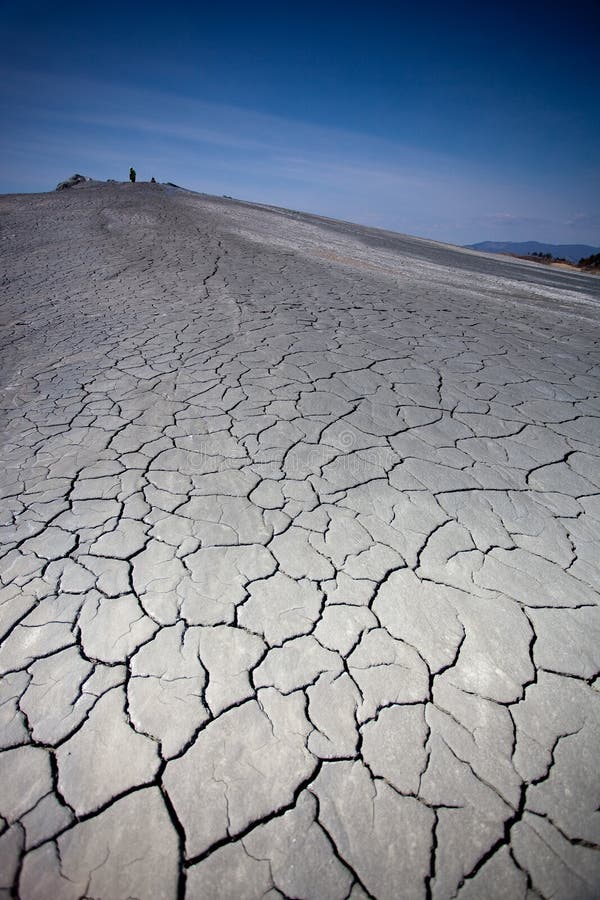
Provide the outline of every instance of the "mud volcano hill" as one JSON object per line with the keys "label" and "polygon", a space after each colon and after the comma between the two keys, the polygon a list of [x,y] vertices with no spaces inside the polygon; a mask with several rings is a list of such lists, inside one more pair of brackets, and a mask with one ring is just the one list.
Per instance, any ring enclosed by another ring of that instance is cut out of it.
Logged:
{"label": "mud volcano hill", "polygon": [[3,277],[2,337],[3,379],[0,828],[1,888],[21,898],[312,898],[326,900],[377,898],[597,898],[600,833],[598,773],[600,644],[599,281],[591,276],[559,272],[394,234],[153,185],[94,185],[62,192],[1,198]]}

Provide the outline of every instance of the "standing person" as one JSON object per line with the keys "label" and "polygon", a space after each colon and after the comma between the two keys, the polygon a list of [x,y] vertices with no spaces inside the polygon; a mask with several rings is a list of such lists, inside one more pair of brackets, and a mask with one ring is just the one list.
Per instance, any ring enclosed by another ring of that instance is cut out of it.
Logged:
{"label": "standing person", "polygon": [[130,168],[129,177],[131,182],[134,183],[136,180],[136,173],[135,169],[132,167]]}

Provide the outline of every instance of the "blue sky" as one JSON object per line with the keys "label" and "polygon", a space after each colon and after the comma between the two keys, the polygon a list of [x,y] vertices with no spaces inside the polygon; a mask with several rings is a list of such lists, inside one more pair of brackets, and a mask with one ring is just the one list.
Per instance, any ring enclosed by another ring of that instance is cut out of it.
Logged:
{"label": "blue sky", "polygon": [[100,178],[125,179],[132,164],[141,179],[169,180],[193,189],[294,208],[457,243],[485,240],[536,240],[600,245],[600,118],[598,111],[600,5],[594,0],[555,5],[548,3],[375,2],[235,3],[64,3],[23,1],[2,7],[3,56],[0,66],[0,192],[49,190],[74,171]]}

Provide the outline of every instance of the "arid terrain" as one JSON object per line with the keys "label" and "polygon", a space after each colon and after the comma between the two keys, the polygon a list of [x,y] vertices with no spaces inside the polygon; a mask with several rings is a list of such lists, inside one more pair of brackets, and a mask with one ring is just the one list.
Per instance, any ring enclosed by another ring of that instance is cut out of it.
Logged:
{"label": "arid terrain", "polygon": [[0,655],[0,894],[29,900],[309,898],[313,900],[451,900],[591,900],[600,894],[600,566],[600,281],[595,278],[276,209],[141,183],[89,184],[56,193],[2,197],[2,480]]}

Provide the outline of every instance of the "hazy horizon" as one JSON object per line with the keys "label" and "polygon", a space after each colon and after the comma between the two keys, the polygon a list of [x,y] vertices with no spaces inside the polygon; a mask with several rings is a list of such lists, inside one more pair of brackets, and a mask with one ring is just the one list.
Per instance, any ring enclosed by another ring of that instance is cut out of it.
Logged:
{"label": "hazy horizon", "polygon": [[168,15],[151,4],[103,5],[102,13],[70,3],[25,2],[4,12],[5,46],[0,92],[3,126],[0,148],[2,193],[48,190],[76,171],[101,179],[125,179],[132,164],[141,179],[177,182],[190,189],[292,208],[453,243],[536,240],[547,243],[600,245],[600,126],[592,114],[599,65],[594,44],[600,13],[592,3],[575,4],[567,21],[552,17],[540,2],[523,9],[506,5],[500,14],[468,3],[455,10],[438,3],[422,9],[371,10],[369,17],[357,3],[282,8],[268,3],[253,11],[242,5],[191,11],[182,4],[170,4]]}

